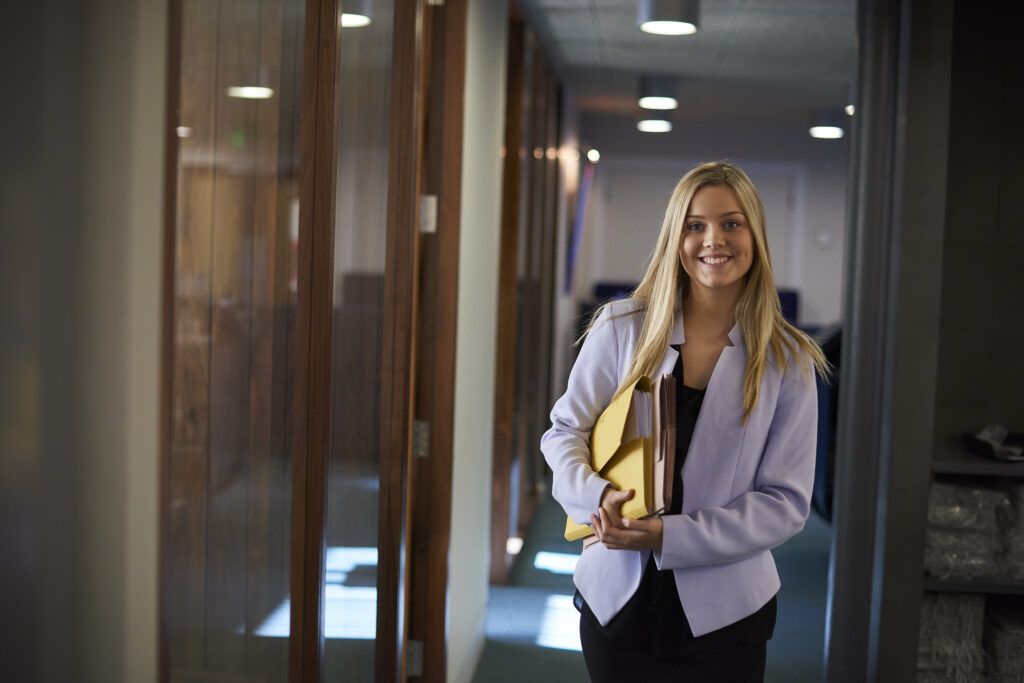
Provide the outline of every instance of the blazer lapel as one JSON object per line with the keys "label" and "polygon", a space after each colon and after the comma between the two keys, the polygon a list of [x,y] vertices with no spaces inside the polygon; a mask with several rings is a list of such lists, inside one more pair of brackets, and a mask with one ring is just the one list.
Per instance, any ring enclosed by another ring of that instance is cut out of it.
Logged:
{"label": "blazer lapel", "polygon": [[703,506],[705,500],[719,495],[715,487],[731,487],[733,473],[739,458],[746,429],[741,423],[743,392],[743,381],[746,365],[746,349],[737,323],[728,335],[733,345],[724,348],[712,373],[694,430],[684,466],[684,490],[683,513],[689,513]]}
{"label": "blazer lapel", "polygon": [[678,313],[675,318],[675,322],[669,346],[666,349],[654,379],[658,377],[672,373],[680,353],[674,347],[682,344],[685,341],[682,314]]}

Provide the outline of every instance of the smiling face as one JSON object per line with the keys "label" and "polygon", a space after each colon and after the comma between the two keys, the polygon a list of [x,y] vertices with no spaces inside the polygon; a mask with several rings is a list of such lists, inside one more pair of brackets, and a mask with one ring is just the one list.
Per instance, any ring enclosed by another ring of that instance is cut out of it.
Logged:
{"label": "smiling face", "polygon": [[717,290],[718,295],[734,289],[737,296],[744,286],[744,277],[751,268],[754,254],[754,242],[751,227],[732,189],[726,185],[704,185],[694,194],[685,218],[679,256],[683,268],[691,280],[691,289],[702,288]]}

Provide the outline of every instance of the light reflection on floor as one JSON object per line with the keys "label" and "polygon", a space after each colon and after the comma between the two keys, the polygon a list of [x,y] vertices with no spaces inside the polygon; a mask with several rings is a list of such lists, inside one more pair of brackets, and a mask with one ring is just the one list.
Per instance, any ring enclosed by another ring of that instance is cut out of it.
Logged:
{"label": "light reflection on floor", "polygon": [[546,570],[553,573],[571,575],[574,571],[579,558],[579,554],[551,552],[547,551],[540,551],[535,554],[533,566],[537,569],[542,570]]}
{"label": "light reflection on floor", "polygon": [[538,646],[557,649],[581,651],[579,635],[579,613],[572,604],[572,596],[556,594],[551,594],[546,600],[539,630],[535,641]]}
{"label": "light reflection on floor", "polygon": [[[330,547],[325,552],[324,638],[367,640],[375,638],[377,601],[376,590],[374,586],[350,586],[344,585],[353,571],[358,567],[376,566],[378,559],[377,549],[368,547]],[[579,616],[569,595],[539,591],[525,601],[526,614],[540,615],[539,622],[527,618],[522,621],[532,621],[529,633],[519,633],[543,648],[580,651],[578,628]],[[579,554],[541,551],[534,556],[533,567],[538,570],[564,575],[571,575],[579,558]],[[267,637],[288,637],[290,633],[290,599],[285,599],[257,628],[255,635]]]}
{"label": "light reflection on floor", "polygon": [[[325,552],[324,638],[368,640],[376,637],[377,588],[371,586],[345,586],[345,582],[356,567],[365,566],[376,567],[378,559],[377,549],[370,547],[330,547]],[[262,623],[255,631],[255,635],[267,637],[288,637],[290,633],[290,599],[285,599]]]}

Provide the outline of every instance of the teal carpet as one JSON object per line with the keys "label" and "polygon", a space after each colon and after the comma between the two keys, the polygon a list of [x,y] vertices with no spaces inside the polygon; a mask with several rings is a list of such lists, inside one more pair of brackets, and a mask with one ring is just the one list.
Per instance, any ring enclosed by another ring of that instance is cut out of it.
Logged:
{"label": "teal carpet", "polygon": [[[567,543],[562,537],[565,519],[560,507],[549,497],[538,510],[512,572],[509,586],[491,586],[486,625],[487,641],[474,678],[474,683],[565,682],[588,682],[578,640],[578,614],[571,604],[571,568],[574,556],[579,554],[579,543]],[[766,681],[770,683],[818,683],[822,678],[822,669],[827,569],[831,530],[825,522],[813,513],[803,532],[773,551],[782,582],[777,623],[773,639],[769,642]]]}

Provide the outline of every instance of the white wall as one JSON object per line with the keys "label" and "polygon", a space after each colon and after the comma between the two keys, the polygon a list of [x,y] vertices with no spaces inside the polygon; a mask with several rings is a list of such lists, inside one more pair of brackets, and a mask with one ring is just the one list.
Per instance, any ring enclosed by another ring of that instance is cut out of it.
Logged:
{"label": "white wall", "polygon": [[81,339],[79,388],[78,553],[76,625],[79,637],[80,680],[94,682],[155,682],[157,675],[158,432],[161,277],[167,6],[159,0],[129,3],[106,0],[94,3],[89,26],[91,53],[85,69],[87,101],[85,129],[82,223],[81,288],[73,294],[79,315]]}
{"label": "white wall", "polygon": [[[768,241],[778,285],[800,290],[800,323],[826,325],[840,320],[845,212],[846,166],[829,160],[811,159],[803,162],[791,159],[739,162],[759,188],[766,209]],[[670,194],[681,176],[701,159],[672,160],[615,156],[603,156],[597,168],[586,233],[579,258],[581,262],[574,288],[578,296],[589,298],[593,282],[600,280],[637,281],[642,276],[659,231]]]}
{"label": "white wall", "polygon": [[459,273],[453,469],[452,490],[459,493],[453,497],[449,560],[447,677],[451,682],[470,682],[483,647],[488,583],[494,391],[502,163],[499,154],[504,138],[507,14],[506,0],[471,0],[468,5]]}

